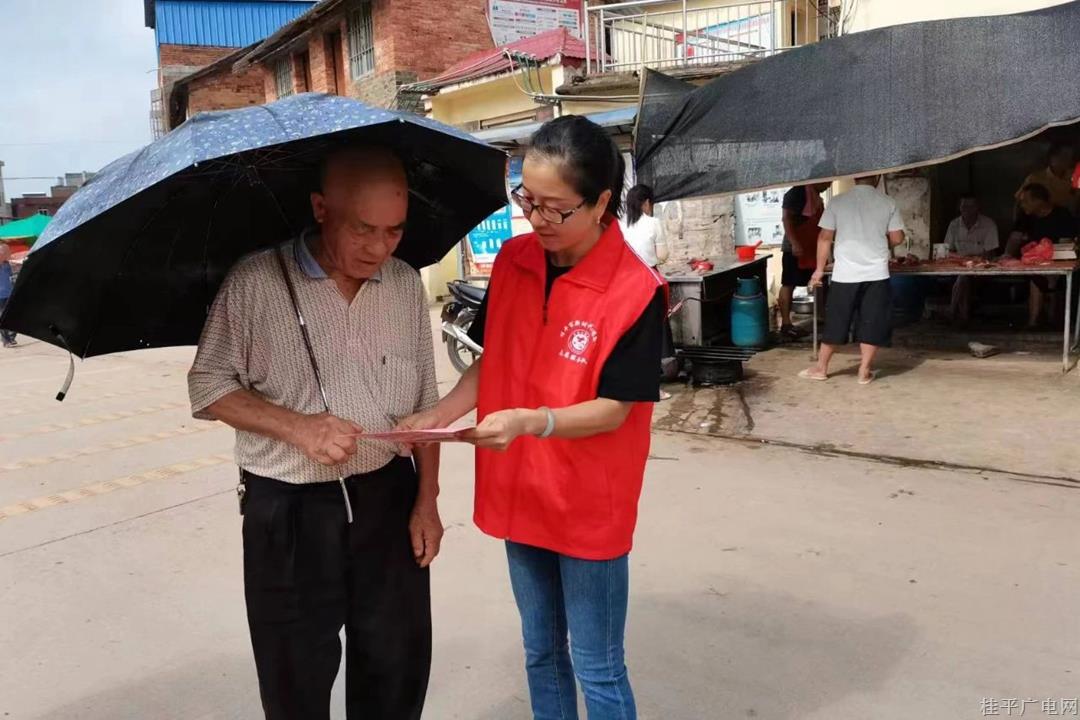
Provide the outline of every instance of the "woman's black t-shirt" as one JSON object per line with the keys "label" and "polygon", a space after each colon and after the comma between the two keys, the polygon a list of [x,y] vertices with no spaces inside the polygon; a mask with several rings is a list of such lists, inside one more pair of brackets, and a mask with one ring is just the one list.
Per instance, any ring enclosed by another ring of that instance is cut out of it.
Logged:
{"label": "woman's black t-shirt", "polygon": [[[663,288],[658,288],[654,298],[631,327],[624,334],[616,344],[602,368],[597,397],[625,402],[655,402],[659,401],[663,326],[666,321],[666,300]],[[488,293],[485,297],[469,330],[469,338],[480,345],[484,345]],[[548,255],[545,293],[549,296],[555,280],[573,268],[554,266]]]}

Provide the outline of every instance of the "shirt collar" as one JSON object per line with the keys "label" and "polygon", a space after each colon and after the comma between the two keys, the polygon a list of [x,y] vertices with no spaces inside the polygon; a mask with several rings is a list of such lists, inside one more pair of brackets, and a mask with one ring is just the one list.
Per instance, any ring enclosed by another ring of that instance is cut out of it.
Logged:
{"label": "shirt collar", "polygon": [[[627,247],[619,224],[614,217],[606,217],[608,223],[596,245],[574,266],[563,275],[568,280],[601,292],[606,290],[619,266],[620,253]],[[547,256],[534,232],[531,242],[519,253],[514,258],[515,262],[524,268],[538,274],[546,273],[547,263]]]}
{"label": "shirt collar", "polygon": [[[328,279],[328,275],[312,254],[310,247],[311,242],[317,242],[321,235],[317,232],[311,232],[306,228],[294,242],[294,258],[301,270],[308,278],[316,280]],[[382,270],[380,267],[369,280],[381,283],[382,277]]]}

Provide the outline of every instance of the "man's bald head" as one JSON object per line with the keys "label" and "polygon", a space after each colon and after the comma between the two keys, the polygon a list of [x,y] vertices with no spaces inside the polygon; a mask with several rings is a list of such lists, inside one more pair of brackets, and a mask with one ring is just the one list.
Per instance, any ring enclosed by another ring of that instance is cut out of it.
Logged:
{"label": "man's bald head", "polygon": [[313,193],[311,198],[314,217],[321,227],[320,262],[330,264],[333,270],[353,279],[362,280],[371,277],[394,252],[403,234],[408,208],[408,179],[403,163],[393,152],[385,148],[366,146],[355,146],[337,149],[325,159],[322,170],[320,191]]}
{"label": "man's bald head", "polygon": [[346,146],[333,151],[324,159],[320,174],[320,191],[325,195],[352,188],[358,185],[384,182],[399,183],[407,187],[407,176],[400,158],[392,151],[386,148],[373,146]]}

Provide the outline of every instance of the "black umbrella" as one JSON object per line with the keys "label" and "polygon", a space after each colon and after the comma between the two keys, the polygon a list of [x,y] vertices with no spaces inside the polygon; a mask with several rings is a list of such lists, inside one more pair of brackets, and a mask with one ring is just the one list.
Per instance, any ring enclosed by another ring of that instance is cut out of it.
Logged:
{"label": "black umbrella", "polygon": [[62,346],[81,358],[135,349],[195,344],[220,283],[234,262],[249,252],[281,242],[313,223],[308,195],[317,185],[317,169],[328,151],[340,145],[360,142],[393,147],[405,161],[411,193],[407,229],[396,255],[417,268],[439,261],[471,229],[506,202],[505,154],[453,128],[415,115],[382,110],[336,95],[302,94],[263,106],[201,114],[145,148],[112,162],[64,205],[27,258],[0,323],[2,327]]}

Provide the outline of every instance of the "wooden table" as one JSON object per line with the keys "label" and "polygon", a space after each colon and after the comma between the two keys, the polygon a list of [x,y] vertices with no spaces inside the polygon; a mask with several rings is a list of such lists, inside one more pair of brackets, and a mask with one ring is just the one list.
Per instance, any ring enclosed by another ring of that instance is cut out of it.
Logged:
{"label": "wooden table", "polygon": [[[893,276],[933,276],[1016,277],[1065,276],[1065,314],[1063,328],[1063,350],[1062,363],[1063,373],[1070,371],[1070,356],[1080,343],[1080,312],[1076,312],[1073,306],[1072,294],[1073,276],[1080,267],[1080,260],[1064,260],[1041,265],[1023,266],[1009,266],[993,265],[986,267],[964,267],[949,263],[928,262],[910,266],[901,266],[889,269]],[[813,357],[818,358],[818,312],[820,293],[815,289],[815,304],[813,316]],[[826,270],[825,275],[831,275],[832,267]],[[1071,325],[1075,314],[1075,328]]]}

